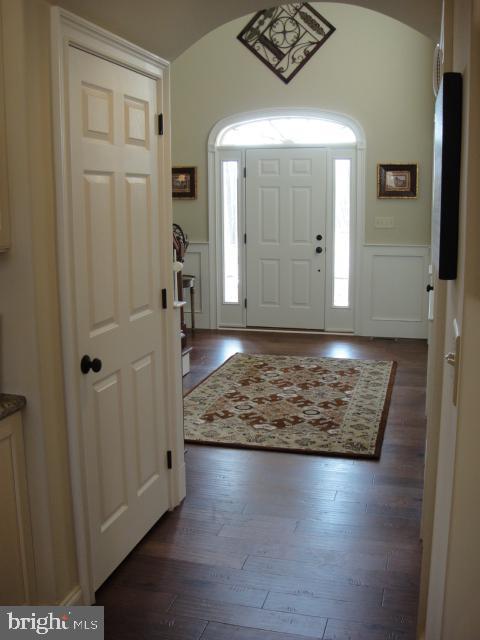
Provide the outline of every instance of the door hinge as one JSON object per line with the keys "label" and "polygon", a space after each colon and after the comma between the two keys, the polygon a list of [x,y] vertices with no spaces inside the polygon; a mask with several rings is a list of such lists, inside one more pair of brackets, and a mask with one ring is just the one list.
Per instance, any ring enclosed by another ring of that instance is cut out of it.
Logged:
{"label": "door hinge", "polygon": [[172,452],[171,450],[167,450],[166,454],[167,458],[167,467],[168,469],[172,469],[173,465],[172,458]]}
{"label": "door hinge", "polygon": [[248,177],[247,176],[247,171],[246,167],[244,167],[243,172],[244,178]]}
{"label": "door hinge", "polygon": [[162,308],[165,309],[167,309],[167,289],[165,288],[164,287],[161,291],[162,304]]}
{"label": "door hinge", "polygon": [[248,234],[244,233],[244,244],[247,244],[247,235]]}
{"label": "door hinge", "polygon": [[161,114],[158,114],[158,135],[163,135],[164,133],[164,126],[163,113],[159,113]]}
{"label": "door hinge", "polygon": [[245,298],[244,301],[244,307],[247,308],[247,298]]}

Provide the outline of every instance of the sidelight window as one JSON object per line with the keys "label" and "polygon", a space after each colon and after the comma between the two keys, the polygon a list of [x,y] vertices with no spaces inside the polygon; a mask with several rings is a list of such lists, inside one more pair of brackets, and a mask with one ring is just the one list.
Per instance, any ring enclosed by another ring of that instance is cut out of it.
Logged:
{"label": "sidelight window", "polygon": [[234,160],[222,161],[222,197],[223,219],[223,302],[227,304],[238,304],[239,300],[239,265],[238,202],[239,198],[238,187],[239,162]]}
{"label": "sidelight window", "polygon": [[351,195],[351,159],[335,159],[334,166],[334,254],[333,277],[333,307],[350,307],[350,263],[351,243],[350,239]]}

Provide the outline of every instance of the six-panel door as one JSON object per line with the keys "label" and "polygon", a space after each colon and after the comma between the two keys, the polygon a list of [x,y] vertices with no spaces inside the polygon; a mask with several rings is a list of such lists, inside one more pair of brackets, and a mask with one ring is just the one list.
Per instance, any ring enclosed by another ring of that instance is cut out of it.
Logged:
{"label": "six-panel door", "polygon": [[101,371],[80,374],[81,411],[87,480],[87,493],[95,589],[103,582],[168,507],[163,381],[162,318],[160,291],[166,276],[160,272],[158,145],[154,123],[160,107],[157,103],[157,81],[79,50],[70,49],[69,108],[72,183],[71,187],[74,270],[74,293],[77,322],[77,343],[79,359],[84,355],[102,360]]}
{"label": "six-panel door", "polygon": [[253,149],[246,152],[247,179],[246,184],[246,225],[247,241],[246,264],[247,288],[247,325],[252,326],[315,329],[324,329],[326,205],[326,149],[303,148],[299,149]]}

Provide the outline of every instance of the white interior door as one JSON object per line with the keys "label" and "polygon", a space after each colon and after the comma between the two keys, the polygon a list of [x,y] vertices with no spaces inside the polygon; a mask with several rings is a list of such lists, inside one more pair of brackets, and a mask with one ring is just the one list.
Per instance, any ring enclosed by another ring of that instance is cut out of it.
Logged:
{"label": "white interior door", "polygon": [[163,320],[160,302],[161,277],[160,268],[158,145],[154,123],[159,110],[157,81],[79,50],[71,48],[69,73],[69,115],[72,183],[71,189],[74,243],[73,285],[76,308],[76,327],[79,364],[83,355],[101,360],[102,370],[79,375],[84,454],[87,473],[87,497],[94,589],[102,583],[168,507],[165,426],[162,410],[163,368],[161,328]]}
{"label": "white interior door", "polygon": [[247,244],[246,250],[247,322],[249,326],[314,329],[323,329],[325,325],[325,288],[326,262],[325,258],[326,214],[326,177],[327,157],[325,149],[299,148],[295,149],[255,149],[246,151],[246,222]]}

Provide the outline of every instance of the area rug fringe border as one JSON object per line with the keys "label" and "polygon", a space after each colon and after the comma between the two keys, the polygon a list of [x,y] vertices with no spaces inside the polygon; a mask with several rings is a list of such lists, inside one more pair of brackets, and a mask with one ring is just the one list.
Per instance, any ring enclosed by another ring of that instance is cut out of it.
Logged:
{"label": "area rug fringe border", "polygon": [[[385,397],[383,410],[378,429],[377,438],[375,445],[375,450],[373,454],[367,454],[313,451],[304,449],[299,449],[264,446],[206,441],[185,438],[185,443],[194,444],[205,446],[218,447],[234,449],[245,449],[276,452],[283,453],[292,453],[306,455],[341,458],[354,459],[377,460],[380,458],[388,417],[397,367],[397,361],[391,361],[392,363],[388,385]],[[238,354],[262,356],[266,354],[262,353],[254,353],[236,352],[185,393],[183,397],[185,398],[218,371]],[[328,358],[328,356],[319,356],[317,357]],[[283,355],[281,354],[268,354],[269,355]]]}
{"label": "area rug fringe border", "polygon": [[389,381],[386,394],[381,418],[375,446],[375,453],[371,456],[357,456],[372,459],[379,459],[380,457],[385,432],[387,423],[393,389],[397,367],[397,362],[392,360],[392,364]]}

